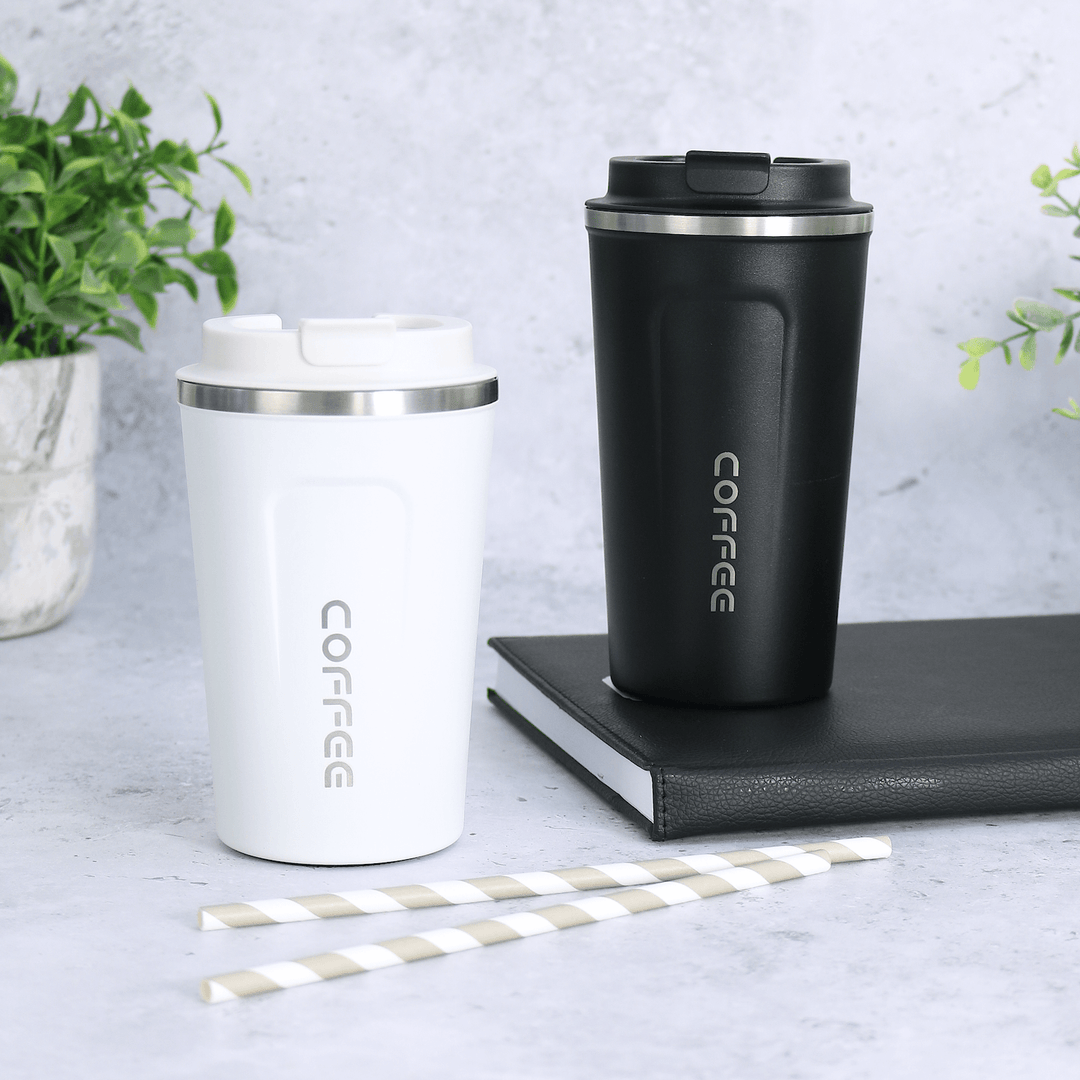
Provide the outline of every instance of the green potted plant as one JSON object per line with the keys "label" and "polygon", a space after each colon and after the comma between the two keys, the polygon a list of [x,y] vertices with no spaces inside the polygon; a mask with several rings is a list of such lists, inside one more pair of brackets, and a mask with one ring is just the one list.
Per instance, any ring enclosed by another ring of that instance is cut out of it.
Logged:
{"label": "green potted plant", "polygon": [[[85,590],[91,566],[95,509],[93,469],[99,406],[99,358],[91,343],[96,337],[113,336],[141,350],[140,327],[131,308],[152,328],[156,323],[159,296],[176,284],[197,300],[196,271],[214,277],[223,312],[234,307],[238,290],[235,266],[224,248],[234,230],[235,216],[224,199],[213,214],[213,246],[195,252],[193,215],[203,212],[192,187],[204,157],[221,162],[251,194],[250,183],[241,168],[218,157],[222,120],[217,103],[208,95],[215,132],[202,151],[165,138],[152,144],[146,118],[152,109],[132,86],[117,109],[104,109],[86,85],[80,85],[55,123],[37,115],[38,98],[28,113],[15,108],[17,72],[0,56],[0,639],[42,630],[62,620]],[[177,209],[172,217],[158,210],[154,200]]]}
{"label": "green potted plant", "polygon": [[[1080,309],[1069,313],[1036,299],[1018,298],[1006,316],[1020,327],[1018,331],[1000,340],[986,337],[974,337],[958,345],[968,356],[960,365],[959,380],[964,389],[974,389],[979,382],[981,357],[997,349],[1002,349],[1006,364],[1011,364],[1013,359],[1012,346],[1016,343],[1020,365],[1026,370],[1032,370],[1036,360],[1038,335],[1061,331],[1054,363],[1061,364],[1071,347],[1080,353],[1080,334],[1075,334],[1075,321],[1080,315]],[[1065,159],[1066,167],[1053,175],[1047,165],[1041,164],[1031,176],[1031,181],[1039,190],[1042,198],[1057,200],[1043,204],[1042,212],[1052,217],[1080,219],[1080,202],[1072,204],[1059,191],[1059,184],[1080,175],[1080,145],[1074,145],[1071,156]],[[1080,403],[1069,397],[1069,408],[1054,408],[1054,412],[1067,418],[1080,420]],[[1080,303],[1080,288],[1054,288],[1055,292],[1067,300]],[[1073,229],[1073,236],[1080,237],[1080,224]],[[1072,255],[1072,259],[1080,261],[1080,256]]]}

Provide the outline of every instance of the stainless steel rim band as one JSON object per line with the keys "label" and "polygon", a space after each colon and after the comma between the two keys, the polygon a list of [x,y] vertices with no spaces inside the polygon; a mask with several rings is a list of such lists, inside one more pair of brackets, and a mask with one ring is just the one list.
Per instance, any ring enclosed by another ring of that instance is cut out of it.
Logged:
{"label": "stainless steel rim band", "polygon": [[691,236],[710,236],[780,238],[789,237],[831,237],[869,233],[873,226],[873,213],[791,216],[735,216],[618,212],[586,208],[586,226],[600,230]]}
{"label": "stainless steel rim band", "polygon": [[466,410],[491,404],[498,400],[498,380],[493,378],[482,382],[430,388],[370,390],[276,390],[225,386],[178,380],[178,400],[183,405],[215,411],[286,416],[359,416],[390,417],[414,414]]}

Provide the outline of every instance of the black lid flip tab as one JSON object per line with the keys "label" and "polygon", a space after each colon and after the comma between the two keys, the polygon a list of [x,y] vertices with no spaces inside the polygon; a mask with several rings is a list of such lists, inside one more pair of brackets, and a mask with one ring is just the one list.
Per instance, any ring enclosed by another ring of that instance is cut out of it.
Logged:
{"label": "black lid flip tab", "polygon": [[686,184],[693,191],[706,194],[741,195],[756,195],[764,191],[769,184],[771,158],[765,153],[712,152],[708,151],[688,151],[685,156]]}

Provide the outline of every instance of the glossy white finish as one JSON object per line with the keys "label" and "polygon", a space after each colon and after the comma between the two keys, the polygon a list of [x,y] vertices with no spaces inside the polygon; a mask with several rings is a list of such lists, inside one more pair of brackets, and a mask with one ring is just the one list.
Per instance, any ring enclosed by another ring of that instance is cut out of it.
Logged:
{"label": "glossy white finish", "polygon": [[204,360],[179,372],[182,382],[304,392],[340,389],[427,395],[426,411],[394,415],[281,415],[181,406],[219,836],[232,848],[271,860],[332,865],[388,862],[430,853],[454,843],[462,830],[475,636],[477,624],[494,407],[445,408],[437,389],[495,376],[472,361],[470,324],[458,318],[384,315],[371,319],[301,320],[299,331],[283,330],[276,316],[213,319],[204,326]]}
{"label": "glossy white finish", "polygon": [[282,861],[327,864],[386,862],[435,851],[455,841],[462,827],[473,659],[483,548],[483,528],[494,407],[391,418],[255,416],[181,407],[200,612],[219,836],[245,853]]}

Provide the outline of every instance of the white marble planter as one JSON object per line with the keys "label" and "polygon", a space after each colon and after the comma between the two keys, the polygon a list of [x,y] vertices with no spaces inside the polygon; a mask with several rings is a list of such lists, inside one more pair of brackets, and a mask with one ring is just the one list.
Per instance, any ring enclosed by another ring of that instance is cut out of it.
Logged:
{"label": "white marble planter", "polygon": [[0,639],[32,633],[55,625],[69,613],[87,587],[92,562],[95,503],[93,460],[97,442],[100,393],[100,365],[95,350],[64,357],[8,361],[0,365]]}

